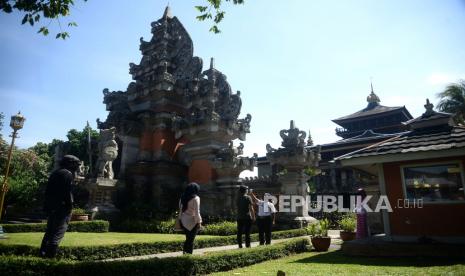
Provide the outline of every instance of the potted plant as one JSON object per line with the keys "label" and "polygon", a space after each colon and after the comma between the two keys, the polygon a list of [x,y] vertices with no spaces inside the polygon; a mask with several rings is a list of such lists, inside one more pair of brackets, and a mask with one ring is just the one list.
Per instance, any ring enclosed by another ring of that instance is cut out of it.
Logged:
{"label": "potted plant", "polygon": [[81,208],[73,208],[71,217],[71,221],[88,221],[89,217],[88,213],[83,209]]}
{"label": "potted plant", "polygon": [[323,219],[318,222],[310,225],[309,227],[308,225],[308,232],[311,237],[311,242],[315,250],[320,252],[323,251],[328,251],[329,247],[331,243],[331,239],[332,238],[328,237],[329,222],[327,219]]}
{"label": "potted plant", "polygon": [[354,213],[350,213],[344,216],[343,216],[339,222],[340,228],[341,226],[340,238],[344,241],[349,241],[355,239],[356,235],[355,231],[356,225],[356,218]]}

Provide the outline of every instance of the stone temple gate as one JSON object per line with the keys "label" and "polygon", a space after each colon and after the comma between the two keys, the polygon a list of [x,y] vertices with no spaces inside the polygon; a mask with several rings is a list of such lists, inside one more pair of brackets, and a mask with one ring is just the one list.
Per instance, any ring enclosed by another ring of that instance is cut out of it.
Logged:
{"label": "stone temple gate", "polygon": [[191,181],[199,183],[202,188],[202,212],[206,215],[232,215],[237,186],[240,182],[239,174],[246,169],[252,170],[256,162],[256,154],[252,157],[242,157],[243,143],[235,147],[232,141],[238,139],[243,141],[250,130],[251,115],[247,114],[244,118],[239,119],[241,108],[240,92],[233,93],[225,75],[214,67],[214,60],[211,59],[209,69],[202,71],[204,65],[201,58],[193,56],[193,43],[189,35],[179,20],[171,15],[169,7],[167,7],[162,18],[151,24],[153,37],[148,41],[140,40],[141,61],[138,65],[130,63],[130,73],[134,81],[129,84],[126,91],[115,91],[103,90],[104,102],[109,113],[105,122],[98,121],[98,128],[103,129],[116,128],[117,138],[121,141],[120,152],[121,163],[118,178],[124,182],[124,196],[130,202],[143,202],[151,205],[162,212],[170,212],[177,209],[179,197],[184,186]]}

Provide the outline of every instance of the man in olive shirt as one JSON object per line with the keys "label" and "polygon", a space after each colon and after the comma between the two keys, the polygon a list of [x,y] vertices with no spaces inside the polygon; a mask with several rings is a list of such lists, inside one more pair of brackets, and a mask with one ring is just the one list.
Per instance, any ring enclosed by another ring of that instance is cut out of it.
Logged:
{"label": "man in olive shirt", "polygon": [[250,247],[250,235],[252,223],[255,219],[255,215],[253,207],[253,202],[251,197],[247,193],[247,186],[241,185],[239,189],[239,194],[237,202],[237,241],[240,249],[242,246],[242,234],[245,234],[245,241],[246,247]]}

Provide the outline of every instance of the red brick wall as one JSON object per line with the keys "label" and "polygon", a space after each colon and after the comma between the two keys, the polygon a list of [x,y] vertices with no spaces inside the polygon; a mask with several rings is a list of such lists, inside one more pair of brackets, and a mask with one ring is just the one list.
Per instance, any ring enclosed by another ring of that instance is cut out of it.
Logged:
{"label": "red brick wall", "polygon": [[420,236],[424,235],[435,236],[465,236],[465,202],[459,203],[429,204],[425,203],[422,208],[396,208],[398,199],[404,199],[403,185],[401,177],[401,170],[400,166],[412,164],[428,163],[433,162],[441,162],[451,160],[460,160],[463,166],[465,163],[465,156],[457,158],[451,158],[431,159],[420,161],[415,161],[388,163],[383,164],[386,189],[389,200],[393,208],[393,212],[389,214],[391,233],[393,235],[411,235]]}
{"label": "red brick wall", "polygon": [[216,177],[214,169],[211,166],[209,161],[207,160],[194,160],[189,168],[189,170],[188,177],[190,182],[195,182],[201,184],[208,184],[210,181],[215,179]]}
{"label": "red brick wall", "polygon": [[[168,130],[157,130],[153,132],[149,131],[145,131],[140,139],[140,150],[155,152],[160,150],[164,150],[168,154],[174,159],[176,153],[181,147],[189,142],[188,140],[181,137],[180,139],[176,140],[172,131]],[[194,160],[189,168],[188,177],[190,181],[196,182],[200,184],[204,184],[209,183],[216,178],[216,173],[207,160]]]}

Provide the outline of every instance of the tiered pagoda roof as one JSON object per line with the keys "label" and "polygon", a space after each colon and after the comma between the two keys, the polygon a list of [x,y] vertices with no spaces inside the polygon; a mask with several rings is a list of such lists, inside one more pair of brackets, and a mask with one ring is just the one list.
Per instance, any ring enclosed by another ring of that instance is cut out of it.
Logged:
{"label": "tiered pagoda roof", "polygon": [[380,98],[373,92],[373,86],[371,86],[371,92],[367,99],[368,105],[363,109],[352,114],[348,115],[332,120],[335,123],[343,128],[336,128],[336,134],[344,139],[349,138],[363,134],[366,130],[371,130],[378,133],[385,134],[400,132],[404,130],[402,123],[413,118],[407,109],[403,106],[391,107],[380,105]]}
{"label": "tiered pagoda roof", "polygon": [[[345,160],[354,159],[358,160],[350,163],[361,162],[382,160],[390,160],[406,158],[413,158],[418,157],[418,159],[424,158],[430,154],[441,152],[447,153],[447,157],[462,154],[465,150],[465,128],[462,126],[456,126],[452,119],[452,114],[433,111],[433,106],[427,101],[425,113],[419,117],[411,120],[405,123],[411,130],[384,141],[336,158],[338,160]],[[420,155],[412,156],[416,153],[423,153]]]}

